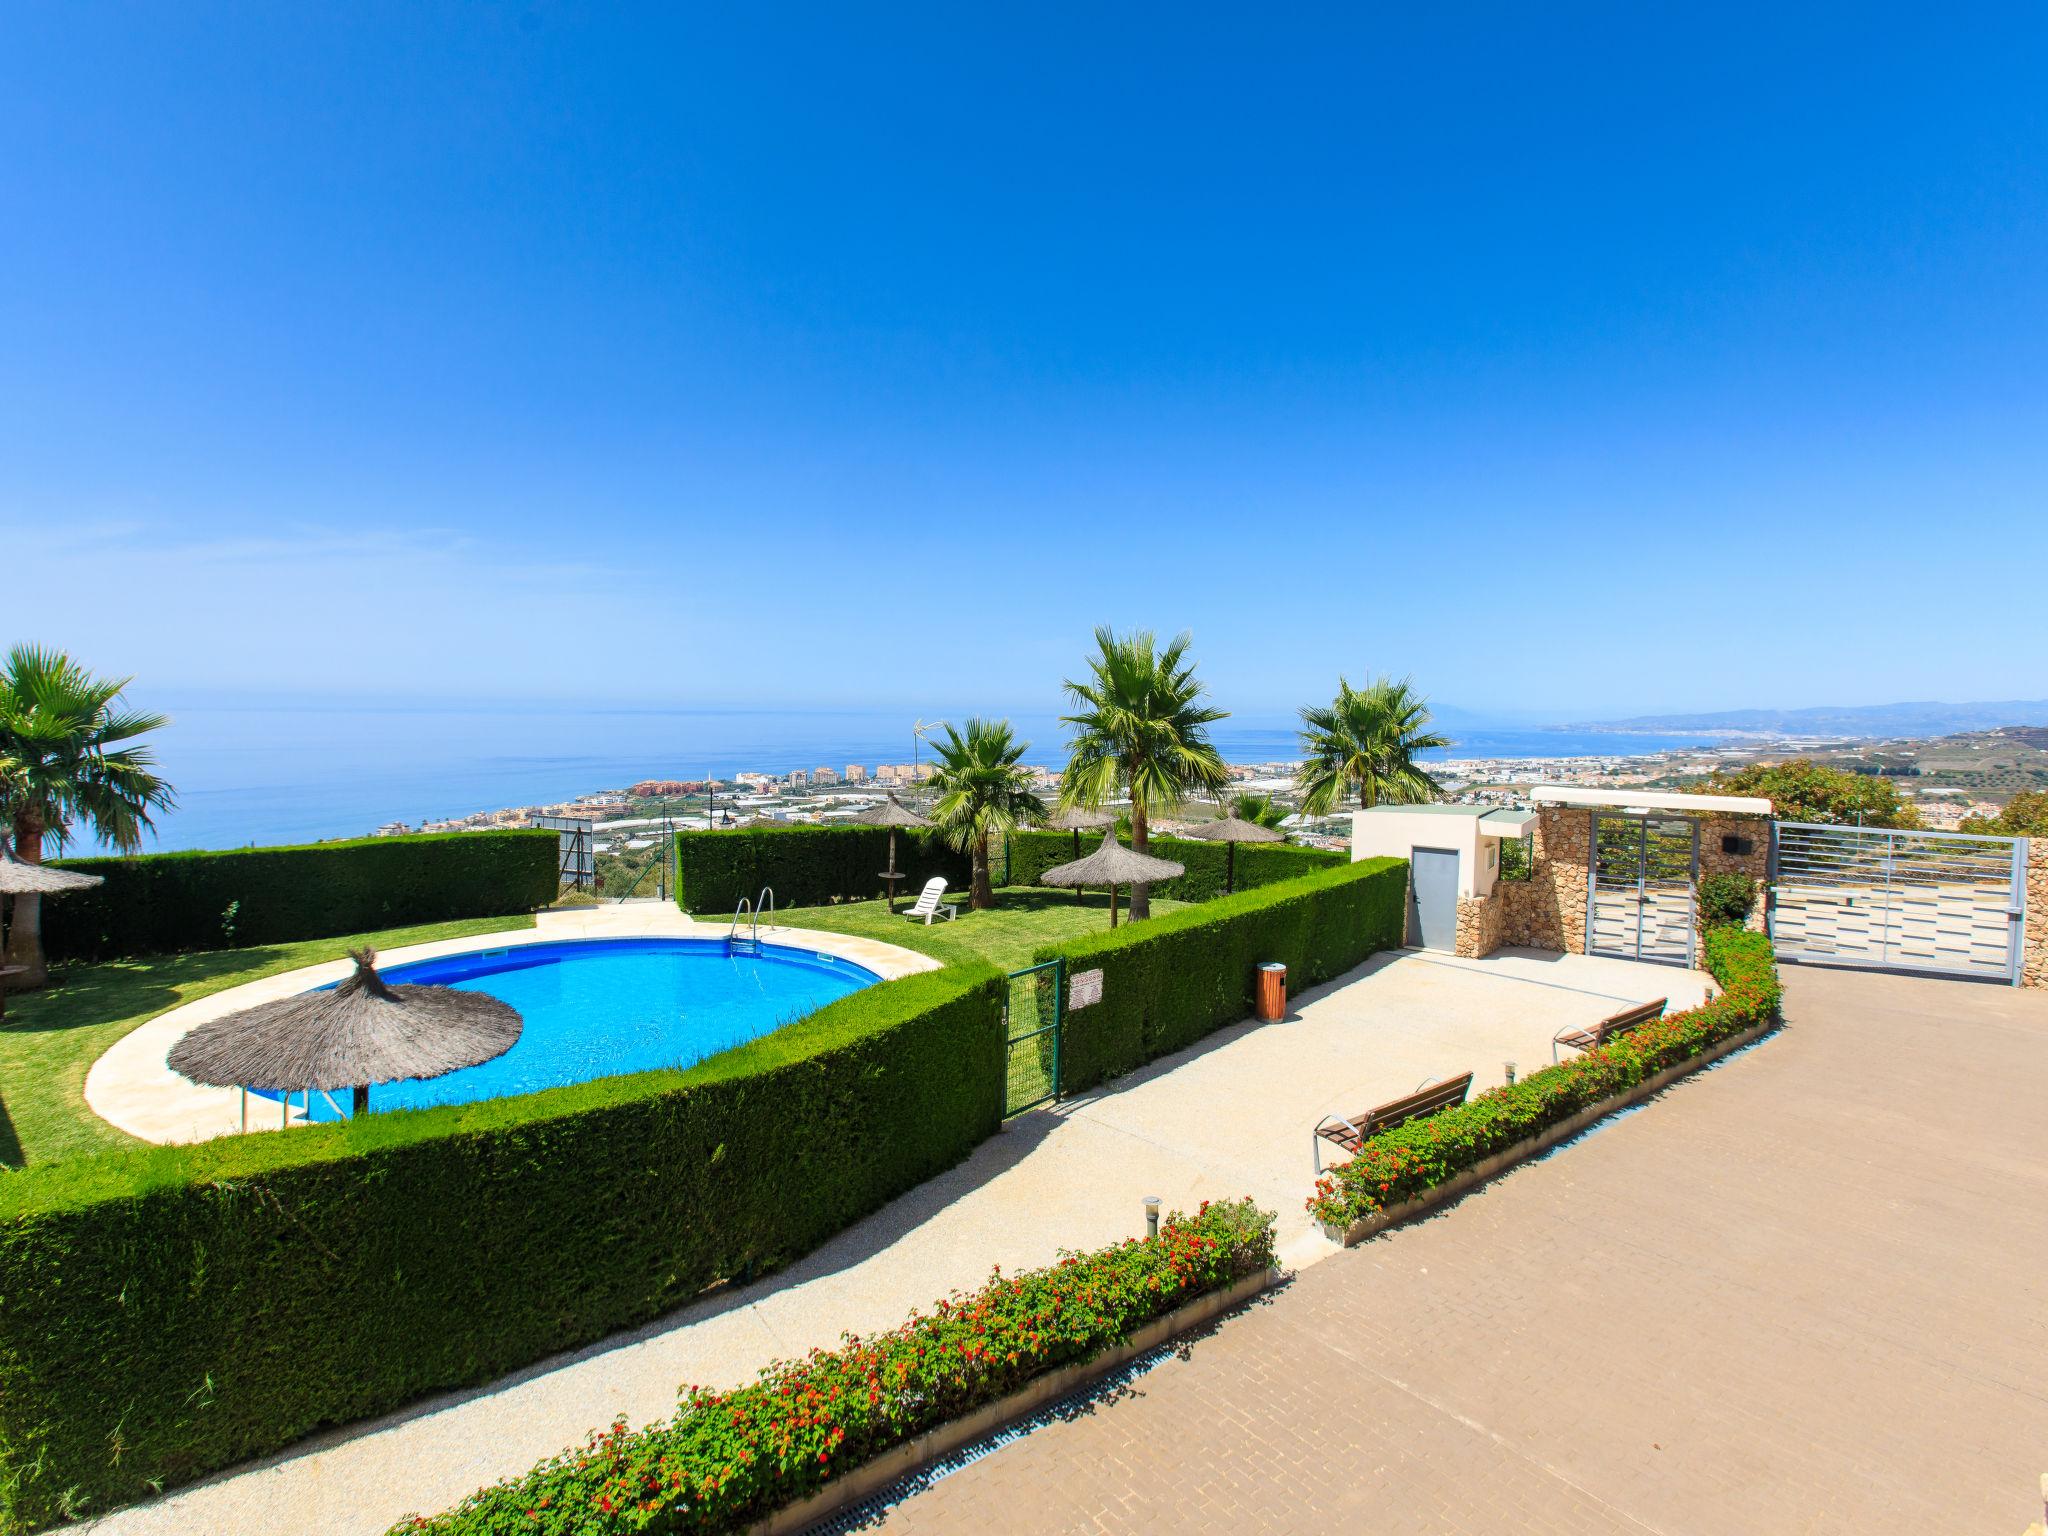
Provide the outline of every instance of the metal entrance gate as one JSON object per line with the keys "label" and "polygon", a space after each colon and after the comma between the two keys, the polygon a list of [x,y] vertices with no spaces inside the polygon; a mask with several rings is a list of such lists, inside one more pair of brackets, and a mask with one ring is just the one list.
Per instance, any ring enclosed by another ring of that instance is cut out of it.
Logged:
{"label": "metal entrance gate", "polygon": [[1014,1115],[1054,1099],[1058,1096],[1060,1032],[1064,1009],[1065,961],[1054,960],[1011,973],[1005,1010],[1006,1044],[1005,1116]]}
{"label": "metal entrance gate", "polygon": [[1594,814],[1590,865],[1586,949],[1591,954],[1691,966],[1694,952],[1694,887],[1697,865],[1697,824],[1689,818]]}
{"label": "metal entrance gate", "polygon": [[1782,958],[1812,963],[1884,968],[2017,982],[2021,965],[2026,846],[2021,838],[1779,822],[1775,825],[1770,929],[1775,953]]}

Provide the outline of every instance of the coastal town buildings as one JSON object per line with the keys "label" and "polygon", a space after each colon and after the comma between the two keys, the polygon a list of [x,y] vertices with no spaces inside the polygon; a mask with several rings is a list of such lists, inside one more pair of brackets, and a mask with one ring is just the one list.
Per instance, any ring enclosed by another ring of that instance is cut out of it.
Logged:
{"label": "coastal town buildings", "polygon": [[[541,816],[590,820],[598,830],[640,828],[662,820],[681,828],[755,817],[794,822],[843,820],[873,806],[884,792],[909,793],[932,776],[931,764],[921,762],[829,765],[778,773],[757,769],[739,770],[723,781],[656,777],[562,802],[501,808],[412,824],[397,820],[375,829],[378,836],[525,826]],[[1559,785],[1621,789],[1672,787],[1699,780],[1768,752],[1784,755],[1845,750],[1841,742],[1762,743],[1754,739],[1733,739],[1720,745],[1645,752],[1524,758],[1450,758],[1430,763],[1444,802],[1523,808],[1536,788]],[[1348,806],[1326,819],[1302,819],[1295,793],[1297,762],[1280,759],[1229,766],[1232,789],[1272,795],[1291,815],[1286,830],[1299,841],[1328,848],[1348,845]],[[1897,782],[1927,828],[1951,830],[1967,817],[1995,815],[2000,805],[1976,789],[1931,783],[1906,775]],[[1058,796],[1059,774],[1051,764],[1028,765],[1033,789],[1050,802]],[[1187,818],[1160,817],[1162,829],[1211,814],[1199,806]]]}

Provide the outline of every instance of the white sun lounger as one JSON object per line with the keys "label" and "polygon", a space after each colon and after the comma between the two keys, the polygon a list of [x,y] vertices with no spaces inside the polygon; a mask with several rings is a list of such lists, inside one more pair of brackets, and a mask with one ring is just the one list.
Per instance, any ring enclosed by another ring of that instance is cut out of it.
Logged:
{"label": "white sun lounger", "polygon": [[957,914],[957,906],[942,902],[948,885],[945,877],[934,877],[926,883],[918,901],[903,914],[911,920],[920,920],[929,927],[936,915],[948,920],[953,920]]}

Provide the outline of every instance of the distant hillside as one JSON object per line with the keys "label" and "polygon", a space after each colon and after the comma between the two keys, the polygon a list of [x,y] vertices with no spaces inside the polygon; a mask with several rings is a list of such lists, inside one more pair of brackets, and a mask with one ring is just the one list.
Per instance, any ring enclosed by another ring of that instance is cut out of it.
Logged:
{"label": "distant hillside", "polygon": [[1673,714],[1574,724],[1560,729],[1657,732],[1715,731],[1751,735],[1784,736],[1820,735],[1865,738],[1942,735],[2010,726],[2048,725],[2048,700],[1968,703],[1910,702],[1865,706],[1819,707],[1785,710],[1752,709],[1690,714]]}

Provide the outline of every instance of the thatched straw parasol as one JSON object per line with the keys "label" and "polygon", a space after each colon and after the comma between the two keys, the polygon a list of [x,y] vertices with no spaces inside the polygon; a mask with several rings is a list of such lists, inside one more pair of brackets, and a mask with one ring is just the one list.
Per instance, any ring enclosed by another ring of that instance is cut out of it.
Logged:
{"label": "thatched straw parasol", "polygon": [[934,824],[903,806],[892,791],[884,803],[852,818],[859,824],[887,827],[889,831],[888,869],[880,874],[887,884],[888,911],[895,913],[896,885],[902,877],[896,866],[896,832],[898,828],[931,828]]}
{"label": "thatched straw parasol", "polygon": [[[103,877],[78,873],[22,861],[10,850],[0,845],[0,897],[59,895],[103,884]],[[4,1017],[6,978],[28,970],[28,966],[9,966],[0,961],[0,1017]]]}
{"label": "thatched straw parasol", "polygon": [[1234,891],[1234,864],[1235,846],[1240,843],[1273,843],[1286,841],[1284,833],[1232,816],[1208,822],[1187,829],[1184,835],[1195,839],[1224,842],[1227,846],[1226,895]]}
{"label": "thatched straw parasol", "polygon": [[1068,830],[1073,833],[1073,851],[1075,859],[1080,859],[1080,832],[1095,831],[1114,825],[1116,818],[1110,813],[1077,806],[1065,809],[1041,824],[1045,830]]}
{"label": "thatched straw parasol", "polygon": [[103,877],[78,873],[20,860],[11,850],[0,849],[0,895],[55,895],[97,886],[103,883]]}
{"label": "thatched straw parasol", "polygon": [[369,1110],[369,1085],[436,1077],[499,1057],[517,1043],[523,1027],[520,1015],[508,1004],[488,994],[440,986],[385,983],[376,971],[373,949],[353,951],[357,970],[339,985],[262,1004],[196,1028],[171,1048],[167,1064],[187,1078],[206,1084],[283,1091],[352,1089],[354,1114]]}
{"label": "thatched straw parasol", "polygon": [[1110,892],[1110,927],[1115,928],[1117,919],[1116,888],[1120,885],[1155,882],[1179,876],[1185,872],[1183,865],[1131,850],[1121,844],[1112,825],[1097,851],[1080,860],[1046,870],[1039,878],[1044,884],[1078,887],[1106,885]]}

